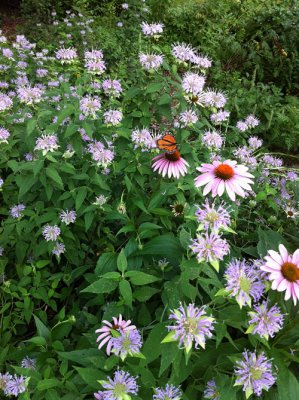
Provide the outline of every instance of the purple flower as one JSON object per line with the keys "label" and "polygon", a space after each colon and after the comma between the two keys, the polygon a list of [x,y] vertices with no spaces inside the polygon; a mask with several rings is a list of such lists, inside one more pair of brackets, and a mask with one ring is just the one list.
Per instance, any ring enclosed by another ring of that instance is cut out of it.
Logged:
{"label": "purple flower", "polygon": [[275,378],[272,372],[272,365],[263,352],[257,356],[256,352],[250,352],[246,350],[243,354],[244,360],[236,362],[236,367],[234,371],[237,378],[234,386],[243,385],[243,391],[246,392],[246,398],[253,394],[257,396],[261,396],[263,390],[267,391],[275,382]]}
{"label": "purple flower", "polygon": [[38,103],[42,100],[42,96],[44,92],[44,90],[36,86],[32,87],[29,85],[25,86],[24,86],[17,88],[17,91],[18,97],[21,103],[25,103],[28,105],[30,105]]}
{"label": "purple flower", "polygon": [[205,93],[205,105],[207,106],[219,108],[223,108],[225,105],[227,101],[226,97],[225,96],[222,92],[218,91],[211,90],[207,90]]}
{"label": "purple flower", "polygon": [[6,110],[11,108],[13,104],[13,103],[9,96],[5,94],[1,93],[0,96],[0,111],[6,111]]}
{"label": "purple flower", "polygon": [[21,393],[25,392],[26,389],[25,384],[25,379],[23,376],[17,377],[19,376],[15,375],[9,380],[8,380],[5,388],[4,391],[5,394],[10,396],[11,395],[16,396],[16,397]]}
{"label": "purple flower", "polygon": [[222,239],[220,235],[216,233],[210,233],[212,234],[205,233],[203,236],[197,235],[197,238],[192,241],[190,247],[195,254],[197,259],[199,263],[203,261],[214,262],[218,260],[223,260],[223,257],[228,254],[230,249],[229,245],[225,239]]}
{"label": "purple flower", "polygon": [[122,89],[120,81],[118,80],[105,79],[102,84],[103,89],[105,93],[112,96],[117,97],[122,93]]}
{"label": "purple flower", "polygon": [[214,318],[207,315],[205,306],[198,308],[193,304],[189,304],[186,309],[180,304],[179,308],[171,311],[169,318],[174,319],[176,325],[172,326],[167,326],[167,328],[172,334],[172,339],[179,341],[179,345],[185,348],[187,353],[189,353],[194,341],[196,350],[199,346],[205,349],[206,338],[211,338],[212,336],[213,324],[215,320]]}
{"label": "purple flower", "polygon": [[296,172],[290,171],[287,174],[286,178],[288,179],[286,180],[292,181],[296,181],[298,178],[298,176]]}
{"label": "purple flower", "polygon": [[126,332],[123,332],[118,336],[112,339],[112,352],[123,360],[128,356],[133,356],[139,353],[142,346],[142,341],[140,333],[137,329],[133,329]]}
{"label": "purple flower", "polygon": [[8,382],[12,380],[13,379],[12,375],[8,373],[2,374],[0,372],[0,389],[1,389],[5,392]]}
{"label": "purple flower", "polygon": [[151,133],[147,128],[142,128],[144,129],[136,129],[132,131],[131,138],[134,144],[134,149],[139,148],[141,148],[143,152],[144,151],[148,151],[152,149],[157,147],[156,144],[157,137],[153,137]]}
{"label": "purple flower", "polygon": [[145,22],[142,22],[141,26],[142,32],[145,36],[151,36],[158,37],[159,35],[159,34],[163,33],[163,30],[164,24],[160,23],[155,23],[149,24]]}
{"label": "purple flower", "polygon": [[187,110],[179,114],[179,120],[181,124],[182,127],[185,127],[193,124],[197,122],[198,120],[198,118],[194,110]]}
{"label": "purple flower", "polygon": [[107,390],[97,392],[98,397],[95,396],[96,399],[101,399],[101,397],[105,400],[122,400],[129,399],[129,394],[133,394],[136,395],[138,391],[138,386],[136,382],[137,377],[132,377],[128,372],[120,370],[115,371],[113,379],[111,377],[107,377],[108,381],[101,381],[102,387]]}
{"label": "purple flower", "polygon": [[63,47],[56,51],[55,56],[56,54],[56,59],[60,60],[63,65],[63,63],[67,64],[70,64],[77,60],[78,57],[76,49],[71,47],[69,48],[65,48]]}
{"label": "purple flower", "polygon": [[4,183],[3,179],[1,177],[0,179],[0,189],[1,189]]}
{"label": "purple flower", "polygon": [[123,23],[122,22],[118,22],[117,25],[117,27],[123,27]]}
{"label": "purple flower", "polygon": [[35,148],[33,149],[37,150],[41,150],[43,155],[45,155],[49,152],[52,152],[58,149],[59,147],[59,145],[57,143],[57,136],[55,135],[42,135],[41,137],[37,138]]}
{"label": "purple flower", "polygon": [[31,153],[27,153],[24,155],[24,159],[27,161],[33,161],[33,154]]}
{"label": "purple flower", "polygon": [[246,125],[250,128],[253,128],[259,125],[260,121],[253,115],[248,115],[246,119],[245,120]]}
{"label": "purple flower", "polygon": [[87,151],[92,155],[92,159],[97,163],[97,165],[101,166],[105,168],[112,162],[114,158],[114,154],[112,150],[105,148],[103,144],[102,143],[98,141],[94,141],[93,143],[89,143],[87,147]]}
{"label": "purple flower", "polygon": [[176,60],[180,62],[186,62],[191,60],[195,55],[195,53],[191,46],[184,43],[180,43],[172,45],[172,53]]}
{"label": "purple flower", "polygon": [[57,256],[58,257],[65,252],[65,246],[64,244],[60,242],[56,242],[55,245],[52,250],[52,254]]}
{"label": "purple flower", "polygon": [[2,127],[0,127],[0,143],[8,143],[7,139],[11,136],[10,135],[9,131]]}
{"label": "purple flower", "polygon": [[255,136],[251,136],[250,138],[249,136],[248,142],[249,146],[254,150],[255,150],[261,147],[263,143],[263,141],[257,137]]}
{"label": "purple flower", "polygon": [[157,69],[162,65],[163,61],[163,55],[155,54],[151,53],[145,54],[146,53],[141,53],[139,56],[139,60],[142,67],[147,70],[153,70]]}
{"label": "purple flower", "polygon": [[204,391],[203,396],[205,399],[214,400],[220,400],[220,394],[216,386],[215,380],[211,380],[207,382],[207,386],[205,390]]}
{"label": "purple flower", "polygon": [[263,303],[254,306],[254,311],[247,312],[251,318],[249,322],[249,327],[247,333],[251,333],[257,334],[262,337],[264,337],[268,340],[269,336],[272,337],[282,328],[284,316],[281,313],[280,309],[275,305],[270,308],[268,306],[268,301],[263,301]]}
{"label": "purple flower", "polygon": [[68,225],[75,222],[76,218],[76,212],[73,210],[69,210],[71,211],[65,210],[67,211],[63,211],[60,213],[60,217],[61,221],[67,225]]}
{"label": "purple flower", "polygon": [[197,222],[203,224],[204,229],[207,230],[209,229],[218,231],[220,229],[229,227],[230,223],[230,216],[228,212],[224,207],[224,201],[217,207],[214,202],[211,206],[207,198],[204,205],[203,203],[200,209],[199,207],[194,214],[197,216]]}
{"label": "purple flower", "polygon": [[224,140],[222,136],[220,135],[218,131],[214,130],[215,131],[205,131],[202,137],[202,141],[204,145],[205,145],[209,148],[219,149],[222,147]]}
{"label": "purple flower", "polygon": [[258,301],[261,297],[264,291],[264,286],[256,270],[253,265],[247,265],[245,261],[234,259],[227,265],[226,271],[224,275],[227,281],[226,289],[229,293],[229,297],[235,297],[241,309],[246,304],[251,307],[251,300]]}
{"label": "purple flower", "polygon": [[127,10],[129,7],[128,3],[124,3],[121,5],[123,9]]}
{"label": "purple flower", "polygon": [[109,356],[112,348],[114,339],[112,335],[116,331],[122,335],[128,333],[133,330],[136,330],[136,326],[131,324],[130,320],[127,321],[123,320],[121,313],[118,318],[114,317],[112,319],[112,324],[108,321],[104,320],[101,322],[105,325],[101,328],[96,330],[95,332],[100,334],[97,339],[97,342],[100,342],[98,348],[101,349],[106,343],[107,345],[106,352]]}
{"label": "purple flower", "polygon": [[212,63],[212,60],[206,56],[195,54],[191,57],[190,61],[197,67],[204,70],[211,67]]}
{"label": "purple flower", "polygon": [[29,358],[31,357],[26,356],[21,362],[21,367],[24,368],[31,369],[35,370],[36,368],[36,360],[34,359]]}
{"label": "purple flower", "polygon": [[243,121],[238,121],[236,126],[238,130],[242,131],[240,132],[244,132],[248,129],[248,125]]}
{"label": "purple flower", "polygon": [[106,68],[105,63],[103,59],[103,54],[102,50],[94,50],[90,51],[86,51],[84,55],[85,59],[85,68],[86,66],[88,72],[94,74],[98,75],[102,74],[105,70]]}
{"label": "purple flower", "polygon": [[4,57],[12,59],[13,57],[13,52],[8,48],[4,48],[3,50],[2,48],[2,53]]}
{"label": "purple flower", "polygon": [[61,232],[59,227],[57,225],[51,226],[48,224],[43,228],[42,233],[46,241],[56,241]]}
{"label": "purple flower", "polygon": [[46,69],[37,69],[36,72],[37,77],[44,77],[48,74],[48,70]]}
{"label": "purple flower", "polygon": [[155,393],[153,396],[153,400],[180,400],[182,395],[182,394],[181,390],[173,385],[166,384],[166,385],[165,389],[159,388],[159,387],[154,389]]}
{"label": "purple flower", "polygon": [[224,110],[220,110],[219,112],[211,114],[210,119],[214,124],[220,124],[228,119],[230,115],[230,112]]}
{"label": "purple flower", "polygon": [[104,120],[105,124],[114,126],[118,125],[121,121],[123,117],[122,111],[110,109],[104,113]]}
{"label": "purple flower", "polygon": [[15,205],[10,208],[10,213],[12,217],[17,219],[18,218],[22,217],[22,211],[26,210],[25,209],[25,205],[23,204],[17,204],[19,205]]}
{"label": "purple flower", "polygon": [[263,161],[269,166],[277,167],[281,167],[283,165],[283,161],[280,158],[274,157],[268,154],[267,154],[263,156]]}
{"label": "purple flower", "polygon": [[86,115],[90,115],[94,118],[96,118],[96,112],[100,110],[101,108],[101,103],[99,99],[97,97],[85,96],[80,101],[80,110]]}
{"label": "purple flower", "polygon": [[182,85],[182,86],[185,92],[194,96],[202,92],[203,88],[205,84],[205,77],[192,72],[188,72],[183,76]]}

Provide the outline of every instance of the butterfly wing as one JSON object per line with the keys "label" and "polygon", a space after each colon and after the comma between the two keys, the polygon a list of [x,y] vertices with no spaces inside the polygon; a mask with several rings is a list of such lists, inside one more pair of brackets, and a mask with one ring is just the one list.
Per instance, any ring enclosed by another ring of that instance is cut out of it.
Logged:
{"label": "butterfly wing", "polygon": [[175,137],[171,134],[170,133],[166,133],[162,138],[157,140],[157,145],[160,150],[164,150],[168,152],[174,152],[176,149],[177,151],[177,145]]}

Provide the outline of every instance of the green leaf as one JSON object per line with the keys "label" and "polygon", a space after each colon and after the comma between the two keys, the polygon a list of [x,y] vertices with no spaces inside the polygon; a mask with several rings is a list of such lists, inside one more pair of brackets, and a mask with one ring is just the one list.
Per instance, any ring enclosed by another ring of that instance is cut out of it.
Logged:
{"label": "green leaf", "polygon": [[125,277],[129,278],[131,283],[134,285],[146,285],[157,281],[161,279],[157,277],[140,271],[128,271],[125,275]]}
{"label": "green leaf", "polygon": [[33,315],[35,322],[38,334],[40,336],[46,339],[49,338],[50,332],[50,331],[39,318],[35,315]]}
{"label": "green leaf", "polygon": [[175,333],[176,332],[172,331],[170,332],[169,332],[165,338],[160,342],[163,343],[167,343],[174,342],[178,339],[175,339]]}
{"label": "green leaf", "polygon": [[49,167],[47,168],[46,169],[46,175],[51,179],[62,189],[64,188],[63,182],[61,178],[56,169],[52,168],[53,167]]}
{"label": "green leaf", "polygon": [[94,349],[90,348],[90,349],[75,350],[67,352],[62,352],[58,351],[57,354],[62,358],[82,365],[86,365],[90,364],[90,359],[98,359],[99,363],[101,361],[103,357],[99,351],[99,350],[94,348]]}
{"label": "green leaf", "polygon": [[119,283],[119,289],[120,293],[124,300],[126,305],[128,305],[131,309],[132,307],[132,290],[130,284],[127,280],[121,280]]}
{"label": "green leaf", "polygon": [[153,83],[149,85],[148,86],[145,93],[152,93],[160,91],[164,86],[165,85],[161,82],[157,83]]}
{"label": "green leaf", "polygon": [[260,257],[264,257],[267,254],[268,250],[277,250],[280,243],[281,244],[287,244],[282,236],[277,232],[270,230],[264,230],[260,228],[258,228],[258,235],[259,241],[257,247],[258,252],[260,256]]}
{"label": "green leaf", "polygon": [[177,344],[178,343],[172,343],[162,348],[161,361],[159,373],[159,378],[163,373],[173,362],[180,350]]}
{"label": "green leaf", "polygon": [[144,302],[148,300],[154,295],[159,292],[159,289],[154,288],[147,286],[134,290],[133,297],[139,301],[140,302]]}
{"label": "green leaf", "polygon": [[118,285],[118,282],[110,280],[103,278],[101,278],[90,285],[81,291],[81,292],[86,293],[93,293],[97,294],[104,293],[110,293],[114,291]]}
{"label": "green leaf", "polygon": [[37,336],[33,337],[27,340],[24,341],[26,342],[33,343],[37,345],[37,346],[41,346],[45,347],[47,346],[47,342],[45,338],[41,336]]}
{"label": "green leaf", "polygon": [[122,249],[118,256],[117,261],[117,267],[120,272],[124,273],[127,269],[127,259],[125,254],[124,249]]}
{"label": "green leaf", "polygon": [[91,368],[87,368],[75,367],[75,368],[83,380],[91,387],[96,390],[99,390],[101,386],[100,385],[97,381],[101,379],[105,379],[106,378],[106,374],[105,374],[99,369]]}
{"label": "green leaf", "polygon": [[75,200],[75,203],[76,211],[78,211],[83,203],[87,195],[87,188],[85,187],[80,187],[77,192]]}
{"label": "green leaf", "polygon": [[55,378],[51,378],[49,379],[45,379],[38,382],[37,387],[36,385],[37,390],[42,391],[52,388],[61,386],[61,382],[57,379]]}

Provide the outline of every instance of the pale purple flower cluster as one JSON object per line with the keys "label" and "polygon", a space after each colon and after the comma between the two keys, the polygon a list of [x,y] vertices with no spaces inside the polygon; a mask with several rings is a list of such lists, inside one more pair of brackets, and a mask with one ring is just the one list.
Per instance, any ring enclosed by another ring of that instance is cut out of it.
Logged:
{"label": "pale purple flower cluster", "polygon": [[202,69],[200,70],[205,70],[211,67],[212,63],[212,60],[208,57],[195,53],[193,54],[195,55],[191,56],[190,61],[196,67]]}
{"label": "pale purple flower cluster", "polygon": [[4,182],[2,178],[0,176],[0,190],[2,186],[3,186]]}
{"label": "pale purple flower cluster", "polygon": [[110,109],[105,112],[104,113],[104,122],[105,124],[114,126],[118,125],[121,121],[123,117],[123,115],[121,111],[120,110]]}
{"label": "pale purple flower cluster", "polygon": [[153,400],[180,400],[182,395],[182,394],[181,390],[173,385],[168,384],[167,383],[165,388],[159,388],[159,387],[154,389],[155,394],[153,396]]}
{"label": "pale purple flower cluster", "polygon": [[21,362],[21,367],[24,368],[31,369],[35,370],[36,368],[36,360],[34,359],[32,359],[28,356],[26,356]]}
{"label": "pale purple flower cluster", "polygon": [[64,210],[60,213],[60,217],[61,221],[67,225],[68,225],[75,222],[76,220],[76,212],[73,210],[67,211],[69,210],[64,211]]}
{"label": "pale purple flower cluster", "polygon": [[248,143],[250,148],[254,150],[255,150],[261,147],[263,143],[263,141],[257,137],[255,136],[250,136],[248,139]]}
{"label": "pale purple flower cluster", "polygon": [[57,50],[55,54],[57,59],[63,64],[70,64],[74,62],[78,59],[78,57],[76,49],[72,47],[68,48],[65,48],[63,47],[58,50]]}
{"label": "pale purple flower cluster", "polygon": [[118,370],[114,372],[113,380],[111,377],[107,377],[108,381],[102,381],[101,384],[105,390],[94,393],[95,399],[100,400],[111,400],[128,399],[130,398],[129,394],[137,395],[138,392],[137,377],[132,377],[127,371]]}
{"label": "pale purple flower cluster", "polygon": [[254,352],[250,352],[246,350],[243,354],[244,359],[236,362],[236,367],[234,371],[236,375],[236,381],[235,385],[243,386],[243,391],[246,392],[247,399],[251,394],[255,394],[257,396],[261,396],[263,390],[269,391],[268,390],[275,382],[275,378],[272,372],[272,365],[263,352],[258,355]]}
{"label": "pale purple flower cluster", "polygon": [[268,301],[263,301],[262,303],[254,306],[254,311],[247,312],[251,318],[249,321],[249,332],[251,332],[267,339],[269,336],[272,337],[282,328],[284,316],[281,313],[279,308],[276,304],[270,308],[268,306]]}
{"label": "pale purple flower cluster", "polygon": [[100,166],[104,167],[105,168],[112,162],[114,158],[114,154],[113,151],[105,147],[102,143],[98,141],[94,141],[94,142],[88,144],[87,149],[88,152],[92,155],[92,159]]}
{"label": "pale purple flower cluster", "polygon": [[217,388],[215,380],[211,380],[207,382],[207,385],[204,391],[203,396],[205,399],[214,400],[220,400],[220,394]]}
{"label": "pale purple flower cluster", "polygon": [[199,263],[203,261],[212,262],[219,260],[223,260],[223,257],[229,253],[230,249],[228,242],[224,238],[223,240],[219,234],[214,232],[210,233],[210,234],[206,232],[204,235],[197,235],[197,238],[193,240],[190,246],[191,249],[196,256]]}
{"label": "pale purple flower cluster", "polygon": [[129,7],[128,3],[124,3],[121,5],[123,9],[127,10]]}
{"label": "pale purple flower cluster", "polygon": [[219,108],[223,108],[225,105],[227,101],[226,97],[225,96],[222,92],[209,89],[205,93],[205,97],[204,102],[206,106]]}
{"label": "pale purple flower cluster", "polygon": [[283,164],[283,163],[282,159],[272,156],[268,154],[267,154],[263,156],[263,162],[267,164],[268,166],[275,167],[277,168],[282,166]]}
{"label": "pale purple flower cluster", "polygon": [[200,93],[201,93],[205,84],[205,77],[191,72],[187,72],[183,77],[182,84],[183,90],[184,88],[185,93],[195,96]]}
{"label": "pale purple flower cluster", "polygon": [[238,121],[236,127],[242,132],[244,132],[255,127],[259,125],[260,121],[253,115],[248,115],[245,120],[242,120]]}
{"label": "pale purple flower cluster", "polygon": [[12,59],[13,57],[13,51],[12,53],[11,49],[7,48],[3,48],[5,49],[2,49],[2,55],[7,58]]}
{"label": "pale purple flower cluster", "polygon": [[17,204],[19,205],[15,205],[10,208],[10,214],[12,217],[13,218],[17,219],[21,217],[22,217],[22,213],[25,209],[25,205],[23,204]]}
{"label": "pale purple flower cluster", "polygon": [[17,94],[19,99],[21,103],[26,103],[24,104],[30,105],[38,103],[42,100],[42,97],[45,91],[41,88],[36,86],[33,87],[29,85],[25,86],[24,86],[17,88]]}
{"label": "pale purple flower cluster", "polygon": [[116,97],[119,97],[122,92],[121,82],[119,80],[105,79],[102,84],[102,87],[105,93],[105,94]]}
{"label": "pale purple flower cluster", "polygon": [[0,111],[6,111],[6,110],[11,108],[13,104],[13,102],[9,96],[5,94],[1,93],[0,94]]}
{"label": "pale purple flower cluster", "polygon": [[288,173],[287,171],[286,178],[287,180],[292,181],[296,181],[298,179],[298,175],[297,173],[293,171],[289,171]]}
{"label": "pale purple flower cluster", "polygon": [[49,70],[45,69],[39,68],[41,69],[37,69],[36,72],[36,76],[40,78],[47,76],[48,72],[48,71]]}
{"label": "pale purple flower cluster", "polygon": [[230,115],[230,112],[223,110],[219,110],[221,111],[211,114],[210,119],[213,123],[217,125],[217,124],[221,124],[223,122],[227,121]]}
{"label": "pale purple flower cluster", "polygon": [[30,50],[36,47],[37,46],[33,43],[31,44],[24,35],[18,35],[17,34],[15,43],[12,45],[16,48],[20,48],[24,50]]}
{"label": "pale purple flower cluster", "polygon": [[179,120],[182,128],[193,124],[197,122],[198,121],[198,117],[194,111],[190,109],[191,110],[186,110],[179,115]]}
{"label": "pale purple flower cluster", "polygon": [[46,241],[56,241],[59,236],[61,232],[59,227],[56,225],[52,226],[48,224],[42,228],[42,233]]}
{"label": "pale purple flower cluster", "polygon": [[205,349],[206,338],[211,338],[212,336],[213,324],[215,320],[214,318],[207,315],[205,306],[197,307],[191,303],[185,309],[181,303],[179,307],[180,308],[172,310],[169,319],[173,319],[175,322],[175,326],[167,326],[168,331],[173,332],[173,338],[179,341],[179,345],[186,349],[188,353],[191,349],[194,341],[196,350],[199,346]]}
{"label": "pale purple flower cluster", "polygon": [[59,145],[57,143],[57,136],[55,135],[42,135],[41,137],[37,138],[35,148],[33,149],[37,150],[41,150],[43,155],[45,155],[49,152],[52,152],[58,149],[59,147]]}
{"label": "pale purple flower cluster", "polygon": [[195,214],[197,218],[197,222],[204,225],[203,226],[205,230],[209,229],[213,231],[217,231],[229,227],[230,223],[230,216],[226,208],[224,208],[224,201],[218,206],[215,205],[215,201],[211,206],[207,198],[205,203],[201,205],[201,208],[197,208]]}
{"label": "pale purple flower cluster", "polygon": [[222,147],[224,140],[223,138],[218,131],[214,130],[213,131],[207,130],[209,131],[205,131],[202,137],[202,140],[203,144],[209,148],[214,149],[219,149]]}
{"label": "pale purple flower cluster", "polygon": [[119,336],[112,338],[112,345],[111,352],[118,356],[123,360],[128,356],[133,356],[139,353],[142,346],[142,339],[140,334],[137,329],[133,329],[126,332],[121,332]]}
{"label": "pale purple flower cluster", "polygon": [[229,297],[235,297],[236,300],[241,308],[246,305],[251,306],[251,301],[258,302],[264,292],[264,286],[258,272],[254,267],[254,265],[248,265],[245,261],[236,259],[232,259],[228,264],[224,275],[226,279],[227,283],[225,288],[229,293]]}
{"label": "pale purple flower cluster", "polygon": [[85,114],[83,115],[89,116],[89,115],[93,117],[94,118],[96,118],[96,114],[101,108],[101,102],[98,97],[92,97],[87,95],[87,96],[82,97],[82,98],[80,101],[80,110]]}
{"label": "pale purple flower cluster", "polygon": [[14,375],[13,377],[10,373],[2,374],[0,372],[0,387],[4,392],[5,395],[9,396],[13,396],[17,397],[21,393],[25,392],[26,388],[25,383],[25,378],[24,376],[20,376]]}
{"label": "pale purple flower cluster", "polygon": [[149,24],[146,22],[142,22],[141,26],[142,32],[145,36],[158,36],[163,33],[163,30],[164,24],[160,23],[155,23]]}
{"label": "pale purple flower cluster", "polygon": [[139,148],[141,148],[143,152],[144,151],[148,151],[154,148],[156,148],[156,142],[157,138],[152,136],[151,132],[146,128],[142,128],[144,129],[136,129],[132,131],[131,138],[134,144],[134,149]]}
{"label": "pale purple flower cluster", "polygon": [[2,127],[0,127],[0,143],[8,143],[7,139],[10,137],[10,134],[8,130]]}
{"label": "pale purple flower cluster", "polygon": [[57,256],[58,257],[65,252],[65,245],[61,242],[56,242],[52,250],[52,254]]}
{"label": "pale purple flower cluster", "polygon": [[102,50],[93,50],[89,51],[85,51],[85,66],[86,67],[88,72],[96,75],[100,75],[103,74],[106,69],[105,63],[103,59],[103,54]]}
{"label": "pale purple flower cluster", "polygon": [[163,55],[156,54],[152,53],[141,53],[139,56],[139,60],[141,64],[142,67],[147,70],[153,70],[157,69],[162,65],[163,61]]}
{"label": "pale purple flower cluster", "polygon": [[190,60],[194,57],[195,53],[191,46],[184,43],[180,43],[172,45],[172,53],[176,60],[180,62],[183,62],[192,61]]}

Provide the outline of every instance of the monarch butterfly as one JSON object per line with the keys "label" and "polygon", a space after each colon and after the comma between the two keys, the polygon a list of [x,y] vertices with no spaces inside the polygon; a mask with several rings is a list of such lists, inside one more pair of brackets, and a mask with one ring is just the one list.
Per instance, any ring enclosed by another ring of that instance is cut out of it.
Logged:
{"label": "monarch butterfly", "polygon": [[167,132],[166,132],[162,138],[157,140],[157,145],[160,150],[164,150],[169,153],[171,153],[177,150],[177,143],[175,138],[171,133]]}

